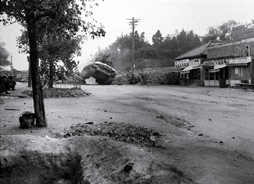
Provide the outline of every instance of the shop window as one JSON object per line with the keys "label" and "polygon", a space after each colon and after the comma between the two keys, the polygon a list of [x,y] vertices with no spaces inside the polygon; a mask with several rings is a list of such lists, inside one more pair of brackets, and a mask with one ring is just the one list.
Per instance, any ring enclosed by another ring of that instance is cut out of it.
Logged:
{"label": "shop window", "polygon": [[214,73],[210,73],[210,80],[214,80]]}
{"label": "shop window", "polygon": [[209,69],[207,68],[205,68],[205,80],[209,80]]}
{"label": "shop window", "polygon": [[237,75],[241,77],[243,76],[243,68],[241,67],[235,67],[235,75]]}
{"label": "shop window", "polygon": [[239,68],[237,67],[235,67],[235,75],[238,75],[239,73]]}
{"label": "shop window", "polygon": [[216,72],[215,75],[215,80],[219,80],[219,72]]}

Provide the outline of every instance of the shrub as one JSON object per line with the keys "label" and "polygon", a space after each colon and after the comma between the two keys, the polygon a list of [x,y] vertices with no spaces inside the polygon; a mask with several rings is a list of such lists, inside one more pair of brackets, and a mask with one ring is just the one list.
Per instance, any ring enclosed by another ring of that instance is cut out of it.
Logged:
{"label": "shrub", "polygon": [[129,84],[136,84],[140,82],[141,82],[140,76],[136,74],[132,71],[128,72],[126,76],[127,76],[127,80]]}
{"label": "shrub", "polygon": [[148,73],[140,72],[142,73],[139,73],[140,78],[141,82],[141,85],[147,85],[148,84],[148,80],[150,76]]}

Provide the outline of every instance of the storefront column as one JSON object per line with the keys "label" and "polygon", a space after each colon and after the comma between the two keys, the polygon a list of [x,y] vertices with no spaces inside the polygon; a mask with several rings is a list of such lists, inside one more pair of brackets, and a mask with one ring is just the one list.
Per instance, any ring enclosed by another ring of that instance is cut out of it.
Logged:
{"label": "storefront column", "polygon": [[251,84],[254,84],[254,58],[252,59],[250,65],[251,63],[251,74],[250,72],[251,76]]}
{"label": "storefront column", "polygon": [[200,69],[200,79],[202,86],[204,86],[205,78],[205,74],[203,65]]}

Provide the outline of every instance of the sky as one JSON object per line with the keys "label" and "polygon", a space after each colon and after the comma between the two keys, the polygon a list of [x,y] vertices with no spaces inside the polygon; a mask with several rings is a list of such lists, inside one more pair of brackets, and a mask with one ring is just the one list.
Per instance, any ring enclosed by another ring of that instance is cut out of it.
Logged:
{"label": "sky", "polygon": [[[170,34],[174,34],[176,30],[180,31],[184,29],[186,31],[192,30],[201,37],[207,33],[210,26],[218,26],[230,20],[234,20],[243,23],[250,23],[254,18],[254,13],[253,9],[254,5],[254,0],[103,0],[98,0],[99,6],[93,9],[93,18],[102,24],[105,28],[106,36],[94,39],[87,39],[82,46],[81,56],[76,58],[80,63],[78,67],[80,71],[86,65],[91,61],[93,55],[100,49],[104,49],[111,44],[122,34],[127,34],[131,32],[131,28],[127,19],[131,19],[133,17],[136,19],[140,19],[135,29],[140,33],[144,31],[147,41],[151,42],[151,38],[155,34],[157,30],[160,30],[163,36]],[[23,54],[19,54],[16,44],[16,37],[20,35],[21,26],[17,24],[9,25],[5,26],[0,23],[0,42],[5,42],[5,46],[9,53],[11,53],[13,57],[13,67],[19,70],[27,70],[28,67],[27,56]]]}

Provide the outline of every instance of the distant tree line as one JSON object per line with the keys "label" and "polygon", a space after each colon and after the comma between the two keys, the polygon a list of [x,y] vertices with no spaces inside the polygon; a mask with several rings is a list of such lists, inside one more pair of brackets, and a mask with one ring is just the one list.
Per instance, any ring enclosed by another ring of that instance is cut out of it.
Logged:
{"label": "distant tree line", "polygon": [[115,42],[110,45],[109,47],[104,50],[99,50],[95,55],[94,59],[103,57],[103,55],[109,55],[109,59],[117,70],[123,71],[130,70],[135,64],[135,68],[154,67],[169,66],[173,65],[174,58],[181,54],[186,52],[201,45],[201,42],[197,34],[192,31],[188,32],[182,30],[179,35],[172,37],[169,36],[163,37],[159,29],[152,37],[152,44],[145,40],[145,34],[143,31],[140,35],[137,30],[134,34],[135,50],[135,63],[131,63],[132,41],[132,34],[121,35],[121,36],[117,38]]}
{"label": "distant tree line", "polygon": [[[107,48],[103,50],[99,50],[95,55],[93,59],[94,60],[97,58],[101,58],[105,55],[109,55],[108,59],[112,62],[117,70],[123,71],[127,71],[131,69],[135,64],[135,68],[157,67],[172,66],[174,65],[174,59],[178,56],[213,40],[229,41],[233,41],[232,35],[232,31],[235,26],[242,25],[233,20],[229,20],[221,25],[214,27],[208,27],[208,33],[204,36],[200,36],[196,34],[192,31],[188,31],[182,30],[178,35],[172,36],[169,35],[163,36],[159,29],[152,37],[152,44],[145,40],[145,34],[143,31],[141,34],[136,31],[134,34],[135,48],[135,63],[131,62],[132,37],[132,33],[119,36],[114,43],[113,43]],[[247,27],[254,27],[254,19],[250,24],[243,24]]]}

